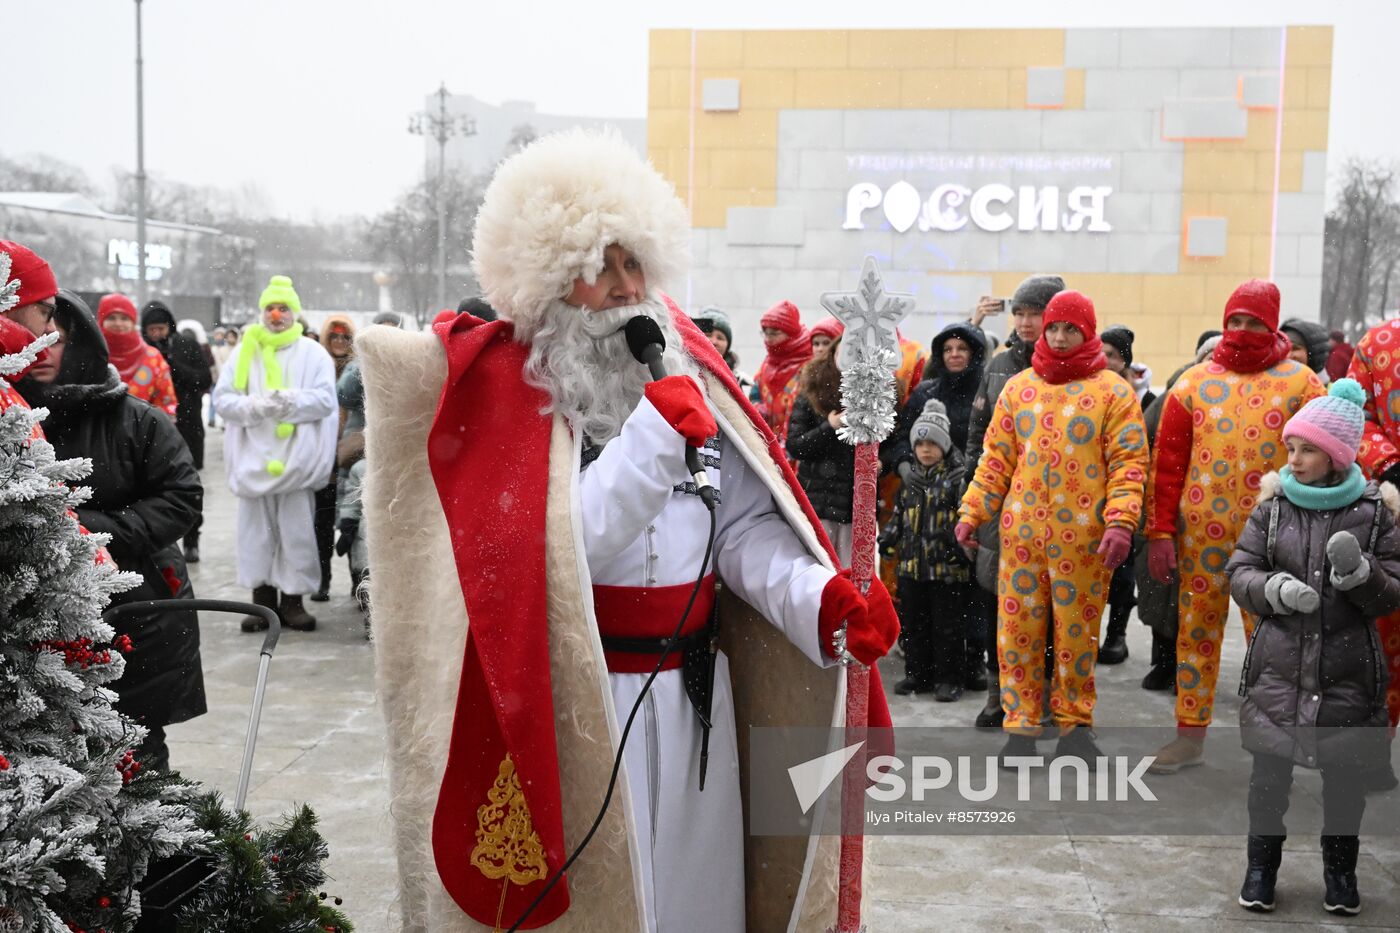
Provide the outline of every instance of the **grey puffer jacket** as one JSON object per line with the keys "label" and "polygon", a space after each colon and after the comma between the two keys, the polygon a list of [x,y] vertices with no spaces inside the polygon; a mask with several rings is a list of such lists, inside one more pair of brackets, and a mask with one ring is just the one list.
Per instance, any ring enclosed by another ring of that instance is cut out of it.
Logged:
{"label": "grey puffer jacket", "polygon": [[[996,402],[1008,381],[1014,376],[1030,367],[1035,344],[1021,341],[1013,331],[1006,349],[993,357],[983,370],[980,386],[972,402],[965,455],[966,475],[970,481],[982,456],[984,440]],[[977,529],[979,548],[976,556],[975,573],[977,581],[987,592],[996,593],[1000,550],[999,521],[987,521]]]}
{"label": "grey puffer jacket", "polygon": [[[1260,498],[1227,565],[1231,596],[1241,607],[1261,617],[1246,656],[1240,690],[1244,699],[1240,714],[1243,745],[1248,750],[1292,759],[1295,763],[1314,768],[1340,766],[1366,768],[1377,766],[1388,757],[1386,705],[1387,667],[1373,620],[1400,608],[1400,495],[1393,486],[1369,482],[1361,497],[1347,508],[1314,511],[1296,506],[1282,494],[1278,474],[1270,474],[1262,481]],[[1356,537],[1371,568],[1368,580],[1345,592],[1333,585],[1325,546],[1332,535],[1345,529]],[[1319,591],[1321,607],[1313,613],[1276,613],[1264,592],[1270,576],[1283,571]],[[1268,545],[1271,514],[1277,509],[1273,549]]]}

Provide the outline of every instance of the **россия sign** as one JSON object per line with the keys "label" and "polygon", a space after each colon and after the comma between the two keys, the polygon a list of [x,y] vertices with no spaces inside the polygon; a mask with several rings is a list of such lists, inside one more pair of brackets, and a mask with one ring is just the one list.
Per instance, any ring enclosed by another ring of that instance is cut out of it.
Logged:
{"label": "\u0440\u043e\u0441\u0441\u0438\u044f sign", "polygon": [[852,185],[846,196],[845,230],[866,230],[864,214],[871,209],[882,205],[885,218],[898,233],[906,232],[917,223],[919,231],[959,231],[970,222],[984,231],[999,232],[1013,228],[1025,231],[1110,232],[1113,226],[1104,218],[1106,201],[1114,189],[1108,186],[1077,186],[1067,190],[1062,211],[1060,187],[1024,185],[1014,188],[997,182],[976,188],[954,183],[938,184],[925,199],[911,183],[901,180],[885,189],[869,181]]}

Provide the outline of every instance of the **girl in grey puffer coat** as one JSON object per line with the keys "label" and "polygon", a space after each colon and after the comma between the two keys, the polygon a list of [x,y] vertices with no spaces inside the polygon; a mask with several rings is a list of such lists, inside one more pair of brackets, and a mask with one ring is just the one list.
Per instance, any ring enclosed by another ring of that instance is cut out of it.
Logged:
{"label": "girl in grey puffer coat", "polygon": [[1246,656],[1240,687],[1242,743],[1255,756],[1249,791],[1249,872],[1239,902],[1251,910],[1272,910],[1273,883],[1281,853],[1293,764],[1322,770],[1325,907],[1331,912],[1356,913],[1361,908],[1355,882],[1357,835],[1365,806],[1365,778],[1387,760],[1386,663],[1373,620],[1400,608],[1400,495],[1393,486],[1366,482],[1354,460],[1363,425],[1364,392],[1353,380],[1340,380],[1326,397],[1312,400],[1285,427],[1281,435],[1289,450],[1289,467],[1262,480],[1260,499],[1226,568],[1233,600],[1260,618]]}

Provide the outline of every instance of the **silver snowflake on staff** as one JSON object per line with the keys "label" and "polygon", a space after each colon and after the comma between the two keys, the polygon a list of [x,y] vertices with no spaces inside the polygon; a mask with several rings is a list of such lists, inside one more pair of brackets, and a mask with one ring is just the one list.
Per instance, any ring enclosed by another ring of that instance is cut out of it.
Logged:
{"label": "silver snowflake on staff", "polygon": [[853,292],[827,292],[820,297],[822,305],[846,327],[841,343],[847,352],[863,353],[867,350],[876,351],[882,348],[893,351],[898,344],[896,329],[900,321],[913,309],[915,302],[913,295],[886,292],[875,257],[867,255],[864,261],[858,288]]}
{"label": "silver snowflake on staff", "polygon": [[886,293],[874,256],[866,256],[858,288],[853,292],[832,292],[821,295],[822,305],[846,326],[841,343],[842,367],[842,400],[845,411],[845,426],[837,432],[841,439],[852,444],[880,443],[894,427],[895,389],[894,369],[898,360],[896,326],[914,306],[913,295]]}
{"label": "silver snowflake on staff", "polygon": [[0,313],[6,312],[17,306],[19,301],[18,293],[21,283],[19,278],[9,279],[12,265],[10,254],[0,251]]}

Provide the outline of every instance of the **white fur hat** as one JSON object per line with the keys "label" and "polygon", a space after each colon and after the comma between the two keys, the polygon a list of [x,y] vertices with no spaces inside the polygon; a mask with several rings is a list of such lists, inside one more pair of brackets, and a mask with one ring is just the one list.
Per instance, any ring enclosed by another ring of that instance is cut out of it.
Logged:
{"label": "white fur hat", "polygon": [[473,268],[485,297],[500,315],[531,333],[550,302],[566,296],[579,277],[592,284],[603,267],[605,248],[617,242],[639,258],[649,290],[676,288],[687,267],[690,235],[687,213],[671,185],[617,133],[575,129],[544,136],[498,166],[477,217],[472,246]]}

